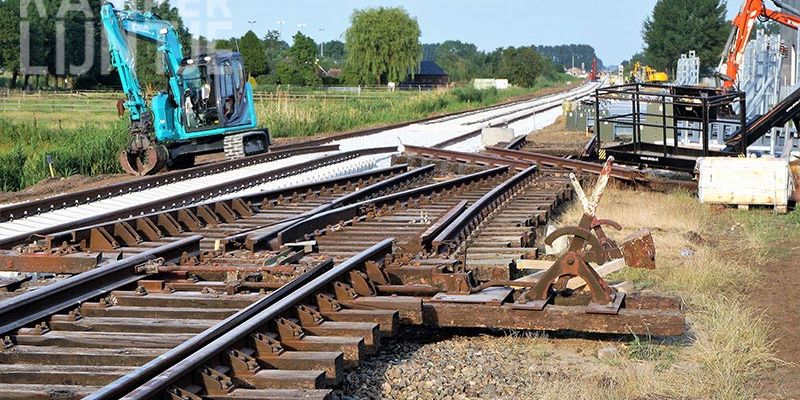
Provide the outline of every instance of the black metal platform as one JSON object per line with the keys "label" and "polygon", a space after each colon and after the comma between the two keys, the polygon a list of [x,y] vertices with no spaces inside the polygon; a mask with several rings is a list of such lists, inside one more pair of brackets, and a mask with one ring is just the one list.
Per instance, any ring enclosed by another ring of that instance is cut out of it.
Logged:
{"label": "black metal platform", "polygon": [[[715,150],[708,147],[712,124],[719,123],[738,125],[738,132],[743,132],[747,138],[746,107],[745,93],[739,91],[729,92],[713,88],[632,83],[628,84],[597,89],[595,95],[596,130],[598,155],[601,159],[610,156],[623,163],[645,167],[693,172],[697,157],[722,156],[735,156],[746,153],[746,146],[742,145],[723,150]],[[617,140],[603,141],[602,127],[604,123],[613,127],[631,127],[630,137],[621,141]],[[600,107],[603,102],[630,103],[630,112],[601,114]],[[681,144],[680,133],[697,134],[700,140],[697,146]],[[643,137],[645,129],[650,137]]]}

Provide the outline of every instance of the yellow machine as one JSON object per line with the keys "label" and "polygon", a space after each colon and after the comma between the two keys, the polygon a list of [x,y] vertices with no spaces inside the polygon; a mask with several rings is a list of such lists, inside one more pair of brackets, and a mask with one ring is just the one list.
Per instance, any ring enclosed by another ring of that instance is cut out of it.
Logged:
{"label": "yellow machine", "polygon": [[636,62],[633,67],[631,73],[631,78],[635,81],[641,83],[664,83],[669,81],[668,73],[662,72],[657,71],[649,66],[642,66],[640,62]]}

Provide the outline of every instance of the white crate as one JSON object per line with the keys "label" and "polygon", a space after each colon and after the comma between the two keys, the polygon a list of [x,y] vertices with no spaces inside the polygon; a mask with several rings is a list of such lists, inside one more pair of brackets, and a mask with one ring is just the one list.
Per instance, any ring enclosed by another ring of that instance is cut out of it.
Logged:
{"label": "white crate", "polygon": [[697,159],[697,168],[699,172],[698,195],[702,203],[737,205],[743,208],[747,208],[751,205],[763,205],[774,206],[777,212],[786,213],[790,195],[795,187],[789,168],[788,160],[769,158],[749,158],[711,157]]}

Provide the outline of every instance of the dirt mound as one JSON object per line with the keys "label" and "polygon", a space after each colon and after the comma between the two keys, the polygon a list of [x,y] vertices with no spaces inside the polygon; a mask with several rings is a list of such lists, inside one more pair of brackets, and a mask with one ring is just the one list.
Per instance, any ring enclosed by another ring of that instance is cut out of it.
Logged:
{"label": "dirt mound", "polygon": [[80,175],[76,175],[65,178],[50,178],[43,180],[37,184],[17,192],[0,192],[0,204],[28,201],[44,198],[60,194],[90,189],[109,185],[115,183],[133,179],[133,176],[122,174],[115,174],[111,175],[101,175],[93,177],[88,177]]}

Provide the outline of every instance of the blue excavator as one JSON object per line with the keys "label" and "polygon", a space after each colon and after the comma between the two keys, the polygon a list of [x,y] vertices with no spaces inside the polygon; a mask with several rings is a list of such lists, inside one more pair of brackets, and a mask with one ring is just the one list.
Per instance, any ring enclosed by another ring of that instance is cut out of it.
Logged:
{"label": "blue excavator", "polygon": [[[241,55],[236,52],[223,51],[186,58],[177,33],[172,25],[150,12],[116,9],[112,3],[105,3],[101,9],[101,21],[107,34],[113,67],[117,70],[126,99],[119,102],[121,111],[128,111],[130,118],[130,140],[127,148],[122,151],[119,158],[122,168],[133,175],[153,174],[166,167],[177,169],[192,166],[197,155],[225,152],[227,158],[234,159],[268,151],[270,143],[268,130],[258,128],[252,92]],[[135,69],[135,52],[127,38],[145,40],[154,43],[162,56],[167,87],[153,96],[148,103]]]}

